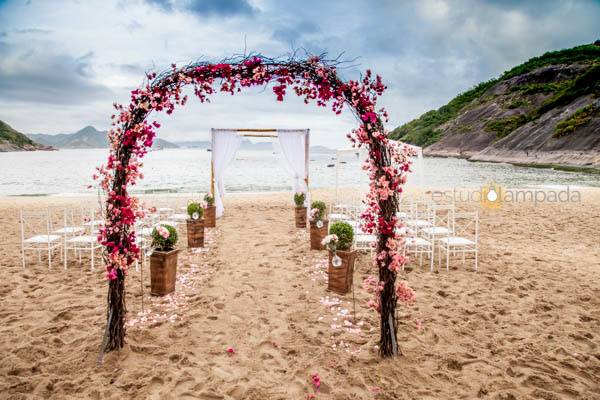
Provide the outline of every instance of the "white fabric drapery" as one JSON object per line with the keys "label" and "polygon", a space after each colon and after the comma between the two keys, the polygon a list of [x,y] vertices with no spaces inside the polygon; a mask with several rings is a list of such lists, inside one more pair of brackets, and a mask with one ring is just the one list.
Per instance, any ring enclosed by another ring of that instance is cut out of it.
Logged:
{"label": "white fabric drapery", "polygon": [[273,140],[273,147],[274,153],[281,156],[278,157],[292,178],[292,185],[294,193],[298,192],[302,192],[306,193],[306,203],[309,203],[306,179],[307,175],[307,157],[306,150],[307,130],[277,130],[277,140]]}
{"label": "white fabric drapery", "polygon": [[215,185],[215,194],[216,216],[221,217],[224,211],[223,200],[225,193],[223,178],[223,174],[226,168],[233,160],[241,144],[242,139],[235,130],[218,130],[212,129],[212,154]]}

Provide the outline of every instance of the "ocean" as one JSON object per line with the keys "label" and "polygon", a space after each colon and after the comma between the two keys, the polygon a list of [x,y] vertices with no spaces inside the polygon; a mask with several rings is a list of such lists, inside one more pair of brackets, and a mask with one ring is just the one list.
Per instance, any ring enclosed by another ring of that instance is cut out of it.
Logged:
{"label": "ocean", "polygon": [[[95,167],[106,161],[108,149],[91,149],[77,150],[65,149],[58,151],[18,152],[0,153],[0,196],[31,195],[66,195],[97,194],[97,190],[86,187],[94,182],[91,178]],[[423,161],[423,185],[426,189],[435,188],[465,188],[478,187],[491,181],[506,187],[520,188],[527,187],[600,187],[600,177],[594,174],[512,166],[507,164],[481,163],[470,162],[461,159],[425,157]],[[206,192],[209,188],[211,153],[203,149],[167,149],[150,153],[145,157],[143,170],[145,177],[132,189],[136,192],[165,192],[188,193]],[[227,192],[263,192],[291,190],[291,181],[285,169],[270,151],[241,150],[225,173],[224,181]],[[310,187],[315,188],[335,188],[336,176],[334,165],[335,153],[311,154],[310,171]],[[366,186],[368,181],[364,171],[360,169],[361,162],[352,155],[342,157],[339,175],[340,187]],[[409,185],[419,185],[416,172],[409,180]]]}

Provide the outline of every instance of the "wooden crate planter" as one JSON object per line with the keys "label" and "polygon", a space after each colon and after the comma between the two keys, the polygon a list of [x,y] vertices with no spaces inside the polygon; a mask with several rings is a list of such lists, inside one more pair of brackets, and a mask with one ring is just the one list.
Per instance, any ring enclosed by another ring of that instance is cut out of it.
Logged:
{"label": "wooden crate planter", "polygon": [[322,220],[323,224],[323,228],[318,228],[316,225],[316,221],[310,221],[310,238],[311,250],[320,250],[325,249],[321,243],[323,239],[328,233],[328,220]]}
{"label": "wooden crate planter", "polygon": [[176,273],[177,270],[178,248],[167,252],[159,251],[154,251],[150,257],[151,292],[151,295],[160,296],[166,295],[175,291]]}
{"label": "wooden crate planter", "polygon": [[209,206],[205,209],[204,220],[204,226],[207,228],[212,228],[216,227],[216,208],[213,204],[213,206]]}
{"label": "wooden crate planter", "polygon": [[296,207],[295,210],[295,224],[296,228],[306,228],[307,214],[307,208],[305,207]]}
{"label": "wooden crate planter", "polygon": [[195,220],[191,219],[187,219],[187,232],[188,248],[193,248],[204,247],[204,227],[205,223],[204,219],[199,219]]}
{"label": "wooden crate planter", "polygon": [[354,268],[355,261],[357,252],[353,250],[349,251],[337,251],[337,255],[341,258],[343,264],[339,267],[334,267],[332,264],[333,253],[330,249],[329,253],[328,276],[328,290],[341,295],[348,293],[352,289]]}

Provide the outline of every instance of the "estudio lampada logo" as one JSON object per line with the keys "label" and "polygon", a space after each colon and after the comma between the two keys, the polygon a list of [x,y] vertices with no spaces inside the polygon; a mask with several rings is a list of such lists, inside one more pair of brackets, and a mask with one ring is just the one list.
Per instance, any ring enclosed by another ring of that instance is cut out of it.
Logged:
{"label": "estudio lampada logo", "polygon": [[504,191],[501,185],[497,184],[493,181],[489,181],[488,183],[484,184],[481,190],[481,202],[483,207],[488,208],[500,208],[502,204],[503,194]]}
{"label": "estudio lampada logo", "polygon": [[484,208],[493,209],[499,209],[503,204],[514,203],[530,203],[534,205],[545,203],[581,203],[581,192],[568,186],[557,189],[533,188],[506,188],[493,181],[489,181],[480,188],[473,190],[459,190],[457,189],[431,192],[433,202],[459,202],[480,203]]}

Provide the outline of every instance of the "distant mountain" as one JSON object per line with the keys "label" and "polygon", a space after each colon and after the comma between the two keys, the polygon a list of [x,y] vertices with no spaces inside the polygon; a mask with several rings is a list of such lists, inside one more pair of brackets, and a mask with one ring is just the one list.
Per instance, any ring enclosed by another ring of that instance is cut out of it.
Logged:
{"label": "distant mountain", "polygon": [[462,157],[474,161],[485,161],[567,168],[600,168],[600,41],[595,43],[543,54],[511,69],[498,78],[481,83],[470,90],[457,96],[447,104],[397,128],[392,133],[392,138],[424,147],[424,155]]}
{"label": "distant mountain", "polygon": [[211,147],[211,142],[209,141],[175,141],[177,142],[173,142],[180,147],[187,148],[197,148],[206,149]]}
{"label": "distant mountain", "polygon": [[[72,134],[58,134],[54,135],[44,134],[29,134],[28,137],[42,144],[52,146],[58,148],[74,149],[97,148],[107,148],[108,144],[107,131],[100,131],[91,126],[87,126],[82,129]],[[153,147],[172,148],[176,148],[180,147],[175,144],[159,138],[155,138]]]}
{"label": "distant mountain", "polygon": [[323,146],[317,145],[315,146],[311,146],[310,148],[310,152],[314,154],[321,154],[325,153],[326,154],[334,153],[337,151],[336,150]]}
{"label": "distant mountain", "polygon": [[[247,139],[242,142],[240,149],[244,150],[263,151],[272,151],[272,145],[271,141],[267,141],[253,142]],[[186,148],[190,148],[211,149],[211,141],[178,141],[174,142],[181,147]],[[334,153],[335,150],[322,146],[317,145],[310,148],[311,153],[316,153],[320,154],[325,153]]]}
{"label": "distant mountain", "polygon": [[53,150],[53,148],[36,142],[16,130],[4,122],[0,120],[0,152],[17,151]]}
{"label": "distant mountain", "polygon": [[172,142],[170,142],[160,138],[155,138],[153,142],[153,148],[162,147],[160,148],[168,149],[172,149],[179,148],[180,146]]}

